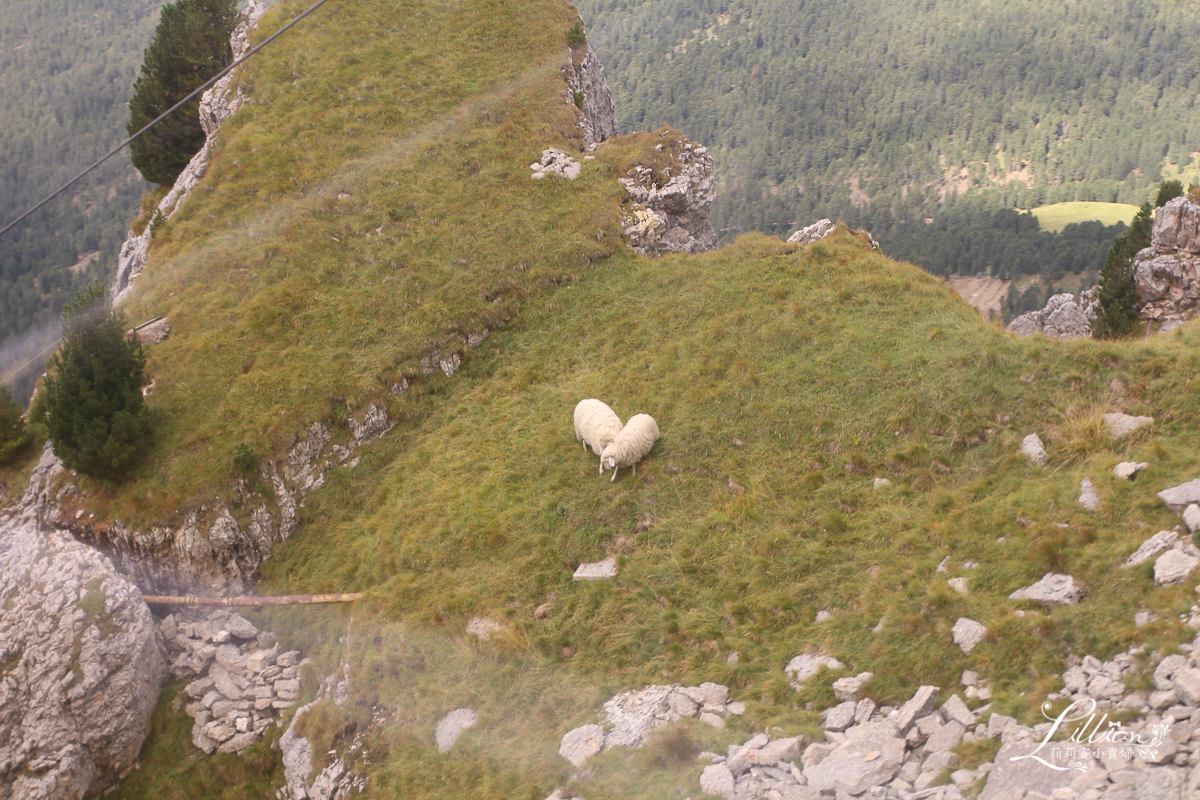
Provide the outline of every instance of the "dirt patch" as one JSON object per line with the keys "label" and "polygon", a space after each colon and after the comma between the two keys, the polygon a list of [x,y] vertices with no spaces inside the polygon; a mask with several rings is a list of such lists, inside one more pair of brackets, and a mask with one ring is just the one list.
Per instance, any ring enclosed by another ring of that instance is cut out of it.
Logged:
{"label": "dirt patch", "polygon": [[994,311],[997,317],[1000,313],[1001,303],[1011,285],[1011,281],[1004,281],[997,278],[975,278],[955,278],[947,279],[947,284],[963,298],[967,303],[978,309],[985,319],[989,318],[990,312]]}

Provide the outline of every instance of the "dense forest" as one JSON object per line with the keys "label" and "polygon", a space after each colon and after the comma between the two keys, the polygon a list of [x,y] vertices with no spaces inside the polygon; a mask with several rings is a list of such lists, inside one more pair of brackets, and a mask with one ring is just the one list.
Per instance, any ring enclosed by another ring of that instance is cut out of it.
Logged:
{"label": "dense forest", "polygon": [[[124,140],[131,88],[141,60],[141,52],[152,36],[161,0],[8,0],[0,6],[0,131],[0,224],[6,224]],[[146,186],[123,152],[0,239],[0,374],[9,371],[57,339],[57,317],[64,303],[95,278],[107,279],[115,268],[117,253]],[[14,381],[15,394],[25,395],[34,375]]]}
{"label": "dense forest", "polygon": [[945,199],[964,194],[984,196],[994,207],[1025,208],[1073,199],[1142,203],[1161,179],[1189,169],[1200,132],[1200,8],[1183,0],[1086,0],[1070,3],[1037,0],[842,0],[577,0],[592,43],[605,65],[623,130],[650,129],[670,123],[711,148],[718,166],[720,186],[713,222],[728,237],[749,229],[781,235],[826,215],[869,227],[883,241],[905,235],[902,228],[936,216]]}

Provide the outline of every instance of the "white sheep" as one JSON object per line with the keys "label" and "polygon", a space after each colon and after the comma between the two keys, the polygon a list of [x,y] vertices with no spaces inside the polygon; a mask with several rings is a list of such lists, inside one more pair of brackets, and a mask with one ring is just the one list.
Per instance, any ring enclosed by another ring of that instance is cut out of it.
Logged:
{"label": "white sheep", "polygon": [[619,467],[630,466],[636,476],[636,464],[649,453],[660,434],[656,421],[650,415],[638,414],[631,418],[618,435],[601,453],[601,471],[612,467],[615,471],[610,481],[614,481]]}
{"label": "white sheep", "polygon": [[[576,439],[582,442],[585,453],[590,445],[594,453],[598,455],[615,439],[622,429],[622,422],[609,406],[597,399],[585,399],[578,403],[574,411],[574,420]],[[602,466],[597,472],[603,472]]]}

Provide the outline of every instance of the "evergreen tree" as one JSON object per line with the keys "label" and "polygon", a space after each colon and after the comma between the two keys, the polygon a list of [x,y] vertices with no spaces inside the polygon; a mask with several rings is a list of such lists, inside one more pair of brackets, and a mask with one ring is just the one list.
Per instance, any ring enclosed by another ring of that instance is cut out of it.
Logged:
{"label": "evergreen tree", "polygon": [[[231,62],[229,38],[237,19],[236,0],[179,0],[163,7],[155,36],[145,53],[140,75],[134,84],[127,130],[132,135],[219,72]],[[203,144],[205,136],[199,121],[198,96],[131,143],[131,159],[147,181],[160,184],[171,184]]]}
{"label": "evergreen tree", "polygon": [[151,426],[141,391],[144,380],[145,357],[138,342],[126,339],[124,316],[112,309],[105,290],[98,281],[63,310],[63,343],[52,359],[43,386],[47,413],[46,424],[55,452],[67,467],[104,480],[119,479],[131,470],[139,456],[151,443]]}
{"label": "evergreen tree", "polygon": [[22,406],[13,397],[7,386],[0,384],[0,465],[7,463],[27,444],[30,438],[22,417]]}
{"label": "evergreen tree", "polygon": [[1153,207],[1149,201],[1142,205],[1129,230],[1115,240],[1101,272],[1098,287],[1099,312],[1093,323],[1093,336],[1098,339],[1117,338],[1130,334],[1137,327],[1138,319],[1137,303],[1138,299],[1134,278],[1135,269],[1133,259],[1136,253],[1150,244],[1153,221]]}
{"label": "evergreen tree", "polygon": [[1172,199],[1182,196],[1184,192],[1181,181],[1177,180],[1164,181],[1160,186],[1155,201],[1155,207],[1158,208],[1163,206]]}

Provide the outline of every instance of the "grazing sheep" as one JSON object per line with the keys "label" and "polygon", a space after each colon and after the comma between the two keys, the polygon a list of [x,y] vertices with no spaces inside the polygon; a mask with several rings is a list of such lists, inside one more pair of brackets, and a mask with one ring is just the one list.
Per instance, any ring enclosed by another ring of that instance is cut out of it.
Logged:
{"label": "grazing sheep", "polygon": [[[598,456],[615,439],[622,429],[622,422],[612,409],[604,403],[596,399],[585,399],[578,403],[574,411],[574,421],[576,438],[583,443],[585,451],[590,447]],[[599,471],[604,472],[602,467]]]}
{"label": "grazing sheep", "polygon": [[614,473],[610,481],[614,481],[619,467],[630,466],[636,476],[636,464],[649,453],[660,434],[659,429],[653,417],[645,414],[638,414],[631,418],[612,443],[603,450],[601,456],[601,469],[614,468]]}

